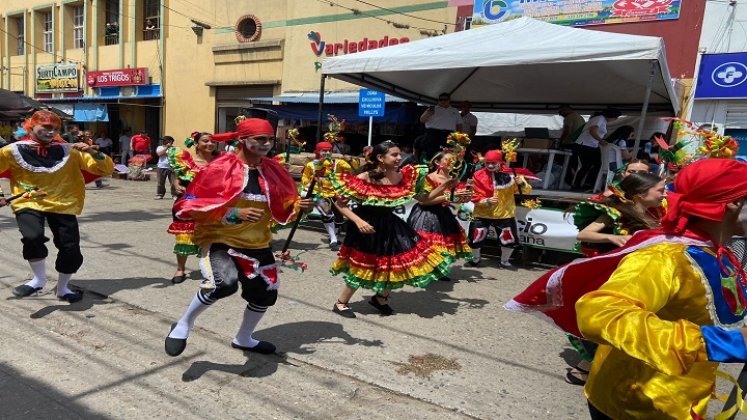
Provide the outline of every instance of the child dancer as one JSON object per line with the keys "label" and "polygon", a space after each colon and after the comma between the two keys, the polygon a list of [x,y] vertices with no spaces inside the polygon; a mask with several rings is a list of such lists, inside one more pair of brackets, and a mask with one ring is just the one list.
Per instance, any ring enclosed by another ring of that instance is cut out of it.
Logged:
{"label": "child dancer", "polygon": [[319,197],[316,202],[316,208],[320,215],[326,230],[329,236],[329,245],[331,250],[338,251],[340,247],[338,241],[336,229],[336,220],[338,211],[334,204],[337,194],[331,183],[330,178],[334,173],[351,171],[351,167],[347,162],[341,159],[334,159],[330,156],[333,146],[330,142],[318,142],[315,148],[316,159],[306,164],[302,175],[301,184],[302,188],[307,188],[315,177],[317,180],[314,190],[314,195]]}
{"label": "child dancer", "polygon": [[[333,308],[333,312],[352,319],[356,316],[347,304],[359,286],[376,292],[368,302],[384,315],[390,315],[394,312],[388,304],[390,291],[408,284],[417,287],[426,287],[430,282],[448,274],[449,261],[426,239],[421,237],[406,223],[393,213],[394,208],[409,201],[421,190],[427,169],[423,167],[407,166],[398,171],[401,160],[399,148],[392,141],[386,141],[373,147],[367,156],[367,164],[362,167],[360,174],[336,173],[332,178],[332,184],[341,196],[336,204],[343,215],[349,219],[346,236],[338,258],[330,268],[334,276],[343,272],[345,285],[342,292]],[[433,190],[432,195],[425,194],[422,198],[435,197],[454,184],[447,182]],[[358,206],[353,209],[348,208],[346,200],[352,201]]]}
{"label": "child dancer", "polygon": [[[19,198],[11,204],[22,236],[24,259],[28,260],[34,275],[31,281],[12,290],[13,294],[20,298],[30,296],[43,288],[47,281],[45,263],[48,252],[45,243],[50,239],[44,236],[45,222],[51,230],[58,253],[55,266],[58,273],[57,294],[59,299],[72,303],[82,300],[83,292],[71,290],[68,285],[72,275],[82,266],[83,258],[80,248],[80,239],[77,216],[81,213],[85,198],[85,184],[102,176],[111,175],[114,166],[111,158],[99,152],[96,147],[82,142],[69,144],[59,137],[61,121],[57,115],[48,111],[38,111],[23,125],[28,135],[17,142],[0,149],[0,177],[10,178],[11,194],[21,193],[28,187],[37,187],[47,195],[42,198]],[[6,202],[0,197],[0,207]]]}
{"label": "child dancer", "polygon": [[532,188],[521,175],[515,177],[503,170],[509,170],[503,166],[503,153],[498,150],[491,150],[485,154],[485,167],[476,172],[473,179],[474,194],[472,200],[475,204],[473,215],[475,219],[470,225],[469,231],[470,245],[473,249],[473,260],[467,263],[472,266],[477,266],[480,261],[480,249],[490,227],[494,226],[501,245],[501,255],[500,266],[510,270],[517,270],[509,261],[514,250],[519,244],[517,224],[515,217],[516,208],[514,194],[527,194],[531,192]]}
{"label": "child dancer", "polygon": [[202,250],[201,266],[205,280],[183,316],[172,328],[165,341],[165,352],[173,357],[181,354],[186,347],[187,339],[197,317],[218,300],[230,296],[242,288],[241,296],[248,302],[240,328],[231,344],[234,348],[266,354],[275,352],[275,346],[271,343],[254,339],[252,335],[267,309],[276,302],[279,285],[277,266],[269,245],[272,236],[270,226],[272,222],[286,224],[296,215],[299,207],[307,210],[313,207],[313,200],[300,200],[294,183],[288,171],[273,159],[265,157],[275,141],[275,130],[268,121],[256,118],[240,119],[235,132],[211,136],[218,141],[239,140],[237,154],[225,154],[200,171],[188,188],[183,200],[177,201],[176,217],[194,219],[196,223],[194,241]]}
{"label": "child dancer", "polygon": [[[469,201],[471,194],[463,184],[459,189],[455,191],[455,197],[450,197],[451,193],[447,191],[430,199],[426,199],[415,205],[412,209],[407,222],[420,236],[428,239],[441,253],[446,255],[450,264],[461,258],[472,262],[472,249],[467,245],[466,234],[449,208],[450,201]],[[455,156],[445,152],[439,152],[432,160],[429,173],[425,180],[424,191],[430,193],[441,185],[450,181],[449,172],[451,163]],[[449,277],[441,277],[441,281],[450,281]]]}
{"label": "child dancer", "polygon": [[[216,144],[209,133],[201,132],[193,132],[190,138],[185,141],[185,145],[188,149],[195,145],[194,157],[188,150],[175,147],[171,147],[168,152],[168,161],[175,174],[175,187],[178,199],[182,199],[185,191],[198,172],[217,157]],[[186,281],[186,263],[189,255],[200,255],[199,247],[194,244],[194,220],[179,220],[175,215],[175,211],[172,211],[172,222],[167,231],[175,236],[175,245],[173,250],[177,260],[177,268],[171,283],[178,284]]]}

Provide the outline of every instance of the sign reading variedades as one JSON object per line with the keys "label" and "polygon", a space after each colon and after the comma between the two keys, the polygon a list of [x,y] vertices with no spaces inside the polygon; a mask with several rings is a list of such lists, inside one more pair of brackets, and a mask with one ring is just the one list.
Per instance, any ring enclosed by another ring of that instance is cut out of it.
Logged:
{"label": "sign reading variedades", "polygon": [[556,24],[575,26],[582,26],[679,19],[681,0],[475,0],[471,26],[475,27],[504,21],[524,16]]}
{"label": "sign reading variedades", "polygon": [[143,85],[147,84],[147,68],[127,68],[124,69],[97,71],[88,72],[86,76],[87,85],[91,87],[128,86],[135,85]]}
{"label": "sign reading variedades", "polygon": [[46,65],[39,65],[36,69],[36,93],[53,92],[76,92],[80,91],[79,72],[77,64],[50,64]]}
{"label": "sign reading variedades", "polygon": [[352,40],[345,39],[340,42],[327,42],[323,40],[319,32],[312,31],[307,36],[311,42],[310,45],[313,52],[318,57],[323,55],[332,56],[353,53],[406,43],[411,40],[407,37],[393,37],[385,36],[379,39],[369,38],[365,37],[360,40]]}
{"label": "sign reading variedades", "polygon": [[696,85],[694,97],[700,99],[743,98],[747,98],[747,62],[747,53],[727,53],[723,54],[706,54],[702,55]]}

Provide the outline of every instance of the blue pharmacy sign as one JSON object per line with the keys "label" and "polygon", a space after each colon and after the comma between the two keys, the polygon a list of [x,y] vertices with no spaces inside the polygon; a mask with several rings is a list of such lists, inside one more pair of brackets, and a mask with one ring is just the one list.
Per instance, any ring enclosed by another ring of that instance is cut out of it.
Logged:
{"label": "blue pharmacy sign", "polygon": [[747,53],[726,53],[724,54],[704,54],[701,58],[694,98],[701,99],[747,98]]}
{"label": "blue pharmacy sign", "polygon": [[360,89],[359,94],[359,100],[358,115],[361,117],[381,117],[385,115],[385,93],[367,89]]}

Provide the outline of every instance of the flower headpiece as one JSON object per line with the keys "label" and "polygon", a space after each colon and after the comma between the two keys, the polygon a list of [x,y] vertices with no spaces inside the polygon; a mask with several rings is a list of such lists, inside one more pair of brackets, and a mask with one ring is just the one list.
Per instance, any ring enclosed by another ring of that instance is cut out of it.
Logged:
{"label": "flower headpiece", "polygon": [[629,199],[626,196],[624,191],[619,187],[618,183],[614,182],[613,182],[608,185],[608,189],[620,202],[625,204],[633,202]]}
{"label": "flower headpiece", "polygon": [[505,161],[508,163],[516,162],[517,158],[517,154],[516,150],[519,148],[520,142],[515,138],[513,139],[507,139],[502,142],[501,147]]}
{"label": "flower headpiece", "polygon": [[294,128],[287,131],[287,135],[288,137],[294,145],[301,149],[305,148],[306,142],[302,141],[298,138],[300,134],[298,128]]}
{"label": "flower headpiece", "polygon": [[339,141],[341,137],[340,132],[344,130],[345,126],[345,120],[339,121],[335,115],[328,114],[328,121],[329,119],[328,129],[329,131],[323,135],[323,140],[330,143],[334,143]]}

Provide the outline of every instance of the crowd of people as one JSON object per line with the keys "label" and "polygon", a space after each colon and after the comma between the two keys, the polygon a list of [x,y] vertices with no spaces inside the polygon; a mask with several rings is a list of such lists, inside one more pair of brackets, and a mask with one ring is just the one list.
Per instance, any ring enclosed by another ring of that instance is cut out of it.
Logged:
{"label": "crowd of people", "polygon": [[[346,319],[358,316],[348,304],[360,287],[375,293],[367,302],[383,316],[393,315],[392,291],[407,286],[424,288],[434,281],[449,281],[450,268],[459,261],[477,267],[481,262],[480,248],[492,225],[501,246],[500,268],[515,270],[509,259],[518,243],[515,196],[532,192],[527,180],[510,169],[508,150],[489,150],[478,168],[466,178],[453,171],[461,154],[458,147],[438,149],[428,165],[404,164],[400,147],[388,140],[366,150],[364,164],[357,168],[333,156],[334,143],[318,141],[314,160],[305,167],[299,187],[278,157],[271,157],[276,129],[264,118],[238,118],[236,132],[213,134],[195,131],[181,149],[167,136],[156,152],[159,159],[158,199],[165,197],[165,180],[170,180],[174,202],[169,232],[175,235],[176,270],[171,282],[185,282],[187,257],[199,257],[203,281],[181,317],[171,326],[163,345],[168,356],[182,355],[198,317],[220,300],[238,292],[247,303],[231,347],[264,354],[276,352],[275,344],[253,338],[254,330],[277,299],[280,284],[278,262],[288,254],[274,254],[270,246],[273,232],[316,208],[337,258],[330,267],[331,274],[342,276],[343,288],[330,309]],[[584,384],[592,418],[683,418],[704,413],[718,362],[747,362],[746,327],[742,327],[747,305],[747,276],[725,244],[740,231],[739,215],[747,197],[747,165],[721,156],[726,139],[704,158],[676,169],[676,175],[665,179],[653,174],[648,164],[634,160],[621,169],[606,192],[583,201],[572,209],[582,251],[586,257],[546,273],[506,305],[508,309],[545,315],[567,333],[584,360],[566,375],[569,383]],[[45,221],[49,226],[59,252],[54,266],[58,273],[57,298],[73,304],[84,294],[70,287],[70,279],[83,263],[76,215],[83,209],[86,183],[113,172],[113,159],[102,151],[107,146],[84,136],[67,141],[60,136],[61,120],[51,112],[38,111],[24,125],[27,134],[19,141],[0,150],[0,176],[11,179],[11,197],[0,196],[0,206],[11,205],[22,235],[23,253],[34,278],[12,290],[21,299],[41,291],[47,283]],[[474,204],[474,219],[466,233],[458,223],[449,205],[469,202]],[[587,131],[597,144],[604,139],[603,123],[615,115],[602,113]],[[150,151],[150,139],[130,139],[132,152]],[[414,199],[416,204],[405,221],[393,209]],[[449,111],[426,111],[423,119],[458,117]],[[218,152],[226,142],[233,145],[235,152]],[[598,152],[580,149],[580,157]],[[430,135],[443,135],[437,125]],[[591,140],[581,146],[594,149]],[[339,236],[343,221],[346,235]]]}

